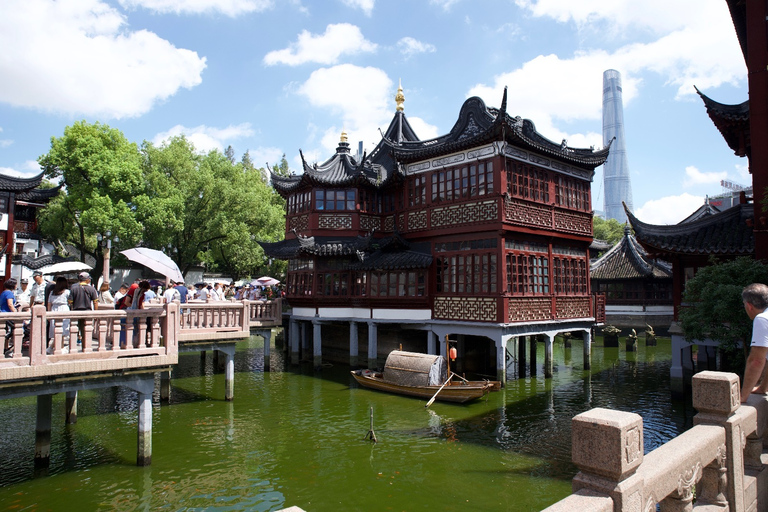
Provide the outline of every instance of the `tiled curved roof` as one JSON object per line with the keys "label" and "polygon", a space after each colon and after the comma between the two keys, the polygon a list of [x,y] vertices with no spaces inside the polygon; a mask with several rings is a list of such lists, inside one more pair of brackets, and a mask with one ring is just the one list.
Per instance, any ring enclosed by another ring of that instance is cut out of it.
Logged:
{"label": "tiled curved roof", "polygon": [[374,253],[360,262],[350,265],[350,270],[395,270],[424,269],[429,268],[433,260],[432,255],[422,252],[409,250],[385,251],[381,250]]}
{"label": "tiled curved roof", "polygon": [[44,255],[34,258],[24,253],[20,258],[14,258],[14,262],[18,262],[30,269],[35,270],[43,267],[49,265],[66,261],[79,261],[74,258],[65,258],[59,255],[51,254]]}
{"label": "tiled curved roof", "polygon": [[355,254],[359,251],[364,251],[370,248],[371,242],[371,236],[341,237],[304,237],[299,235],[295,238],[285,239],[278,242],[259,242],[266,254],[270,257],[281,259],[288,259],[295,258],[303,253],[324,256],[342,256]]}
{"label": "tiled curved roof", "polygon": [[746,156],[748,153],[748,148],[751,144],[750,127],[750,115],[749,100],[737,105],[733,105],[720,103],[713,100],[695,88],[697,92],[704,102],[708,115],[728,145],[734,152],[737,156]]}
{"label": "tiled curved roof", "polygon": [[480,97],[469,97],[462,106],[457,122],[448,134],[430,140],[405,142],[393,146],[393,153],[399,159],[405,161],[415,161],[461,150],[504,138],[507,142],[569,162],[593,169],[606,161],[609,147],[598,150],[568,147],[565,141],[559,144],[549,140],[537,132],[532,121],[518,117],[512,118],[506,113],[507,91],[505,87],[501,108],[488,108]]}
{"label": "tiled curved roof", "polygon": [[752,204],[740,204],[719,213],[682,224],[660,226],[648,224],[640,221],[625,207],[629,222],[635,231],[635,238],[650,252],[662,252],[674,254],[707,255],[711,254],[736,256],[754,254],[754,235],[752,226],[754,215]]}
{"label": "tiled curved roof", "polygon": [[0,174],[0,190],[5,191],[17,191],[15,192],[30,190],[40,185],[43,178],[43,172],[31,178],[21,178]]}
{"label": "tiled curved roof", "polygon": [[624,232],[624,237],[610,250],[590,266],[590,279],[611,280],[641,278],[672,278],[671,266],[667,263],[649,258],[647,253],[640,245],[632,234],[630,229],[627,225]]}
{"label": "tiled curved roof", "polygon": [[46,203],[58,195],[62,188],[62,184],[56,187],[44,189],[36,188],[24,191],[18,193],[16,197],[18,200],[42,203]]}

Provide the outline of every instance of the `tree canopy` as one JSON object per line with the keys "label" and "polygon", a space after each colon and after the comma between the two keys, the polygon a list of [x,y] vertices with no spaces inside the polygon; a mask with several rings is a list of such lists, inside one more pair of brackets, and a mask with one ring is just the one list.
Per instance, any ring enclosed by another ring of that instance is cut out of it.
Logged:
{"label": "tree canopy", "polygon": [[66,189],[40,213],[40,229],[44,236],[71,244],[101,262],[95,235],[108,229],[120,237],[120,249],[140,245],[163,250],[176,261],[183,272],[203,262],[208,270],[225,272],[235,277],[257,274],[266,270],[268,263],[257,240],[275,241],[282,238],[284,230],[284,201],[265,183],[263,169],[247,165],[250,160],[247,154],[237,163],[231,146],[225,154],[217,150],[201,155],[184,136],[175,137],[157,147],[146,140],[140,148],[126,140],[121,132],[98,123],[90,124],[83,121],[66,128],[63,137],[52,139],[51,150],[38,159],[49,179],[61,179]]}
{"label": "tree canopy", "polygon": [[709,338],[720,342],[721,348],[730,353],[737,353],[739,345],[746,351],[751,338],[752,322],[745,313],[741,296],[743,288],[754,282],[768,283],[768,266],[751,258],[744,257],[735,260],[714,264],[700,269],[693,278],[687,281],[683,298],[684,306],[680,308],[679,318],[686,340],[690,341]]}
{"label": "tree canopy", "polygon": [[624,226],[615,219],[603,219],[602,217],[594,216],[593,219],[593,235],[595,239],[602,240],[614,245],[620,241],[624,234]]}

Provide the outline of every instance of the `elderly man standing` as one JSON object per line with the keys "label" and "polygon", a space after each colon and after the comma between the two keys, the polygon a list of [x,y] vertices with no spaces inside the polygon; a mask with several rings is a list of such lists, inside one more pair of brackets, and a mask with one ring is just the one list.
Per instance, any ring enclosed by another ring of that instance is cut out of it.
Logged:
{"label": "elderly man standing", "polygon": [[768,285],[760,283],[753,283],[744,288],[742,295],[743,302],[746,313],[753,322],[753,331],[750,352],[747,360],[741,392],[741,403],[745,402],[751,393],[768,393],[768,378],[763,378],[759,385],[758,384],[765,368],[766,359],[768,355]]}
{"label": "elderly man standing", "polygon": [[30,292],[30,306],[35,305],[45,305],[45,289],[47,284],[43,277],[42,272],[36,270],[33,274],[33,278],[34,282],[31,287]]}

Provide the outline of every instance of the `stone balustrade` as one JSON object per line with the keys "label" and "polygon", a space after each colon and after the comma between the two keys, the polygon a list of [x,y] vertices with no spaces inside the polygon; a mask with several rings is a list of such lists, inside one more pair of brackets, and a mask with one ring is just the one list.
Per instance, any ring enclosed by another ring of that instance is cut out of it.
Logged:
{"label": "stone balustrade", "polygon": [[[9,321],[14,322],[13,347],[10,357],[0,358],[0,382],[83,373],[112,371],[136,368],[161,367],[177,363],[180,325],[178,304],[170,304],[165,307],[142,310],[115,310],[54,312],[48,311],[42,306],[35,306],[28,312],[0,314],[0,326]],[[77,342],[80,322],[83,328],[85,341]],[[24,343],[24,323],[28,324],[28,345]],[[69,333],[64,332],[65,319],[70,321]],[[121,331],[125,332],[126,343],[120,344]]]}
{"label": "stone balustrade", "polygon": [[581,512],[654,512],[658,504],[660,512],[703,510],[736,512],[768,510],[768,474],[765,463],[768,459],[763,447],[768,419],[768,396],[752,395],[747,404],[739,404],[739,379],[736,374],[706,371],[693,376],[693,404],[698,412],[694,419],[694,427],[647,454],[643,454],[643,421],[638,414],[597,408],[575,416],[572,421],[572,459],[580,471],[572,481],[573,494],[547,508],[546,512],[561,512],[577,510]]}

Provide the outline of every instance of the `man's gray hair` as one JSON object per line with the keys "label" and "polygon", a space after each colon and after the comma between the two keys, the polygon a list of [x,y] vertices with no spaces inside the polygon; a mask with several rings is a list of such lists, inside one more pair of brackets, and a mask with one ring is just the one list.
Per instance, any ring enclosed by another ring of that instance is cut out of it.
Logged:
{"label": "man's gray hair", "polygon": [[768,285],[761,283],[753,283],[745,287],[742,293],[742,297],[743,301],[750,304],[756,308],[762,310],[768,309]]}

